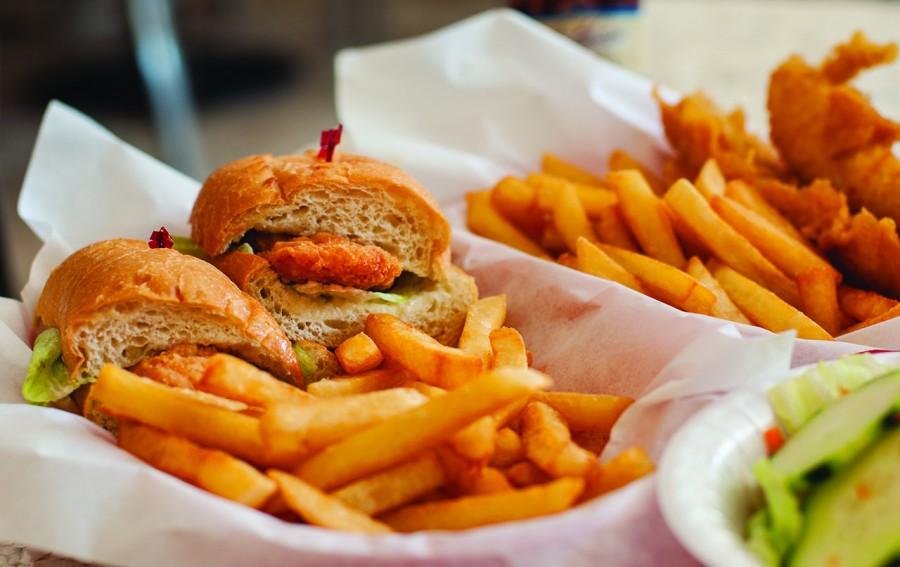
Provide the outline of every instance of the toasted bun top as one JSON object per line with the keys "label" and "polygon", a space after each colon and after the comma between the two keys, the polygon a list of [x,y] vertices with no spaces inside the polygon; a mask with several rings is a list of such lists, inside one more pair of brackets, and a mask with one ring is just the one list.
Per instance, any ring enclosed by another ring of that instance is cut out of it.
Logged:
{"label": "toasted bun top", "polygon": [[271,315],[255,300],[242,292],[223,274],[206,262],[170,249],[150,249],[145,241],[116,239],[92,244],[74,253],[51,273],[37,304],[35,321],[38,326],[59,328],[62,337],[63,359],[72,374],[82,370],[93,372],[105,361],[125,366],[134,364],[145,356],[178,343],[208,344],[235,353],[285,378],[299,379],[299,368],[290,342]]}
{"label": "toasted bun top", "polygon": [[442,272],[450,241],[450,226],[432,197],[419,183],[398,168],[376,160],[351,154],[336,153],[333,162],[318,160],[313,152],[301,155],[277,157],[270,155],[251,156],[228,164],[213,172],[203,185],[191,215],[192,237],[210,257],[219,255],[251,229],[302,236],[325,232],[381,247],[398,258],[406,269],[424,277],[439,276]]}

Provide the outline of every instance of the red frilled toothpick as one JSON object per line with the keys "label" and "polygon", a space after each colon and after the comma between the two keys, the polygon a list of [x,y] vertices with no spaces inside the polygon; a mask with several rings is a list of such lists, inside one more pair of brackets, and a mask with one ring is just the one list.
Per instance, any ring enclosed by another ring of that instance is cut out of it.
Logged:
{"label": "red frilled toothpick", "polygon": [[336,146],[340,143],[343,127],[340,123],[336,129],[322,130],[320,137],[320,149],[318,155],[318,159],[323,159],[328,162],[332,162],[334,153]]}
{"label": "red frilled toothpick", "polygon": [[148,245],[150,249],[165,248],[172,248],[174,244],[174,240],[166,228],[163,225],[160,229],[152,232],[148,241]]}

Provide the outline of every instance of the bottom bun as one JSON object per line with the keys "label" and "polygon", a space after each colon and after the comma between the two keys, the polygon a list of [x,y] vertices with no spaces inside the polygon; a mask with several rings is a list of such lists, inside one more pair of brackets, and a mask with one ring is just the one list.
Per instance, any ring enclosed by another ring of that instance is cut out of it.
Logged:
{"label": "bottom bun", "polygon": [[371,313],[386,313],[391,314],[429,334],[444,344],[453,345],[458,340],[469,306],[478,299],[478,291],[473,278],[455,266],[448,267],[444,281],[421,280],[419,288],[409,294],[406,302],[398,304],[372,299],[367,294],[315,293],[303,293],[284,283],[262,258],[251,254],[231,253],[219,259],[215,264],[232,278],[244,291],[259,301],[270,311],[292,341],[305,340],[316,342],[333,349],[346,339],[364,330],[366,316]]}

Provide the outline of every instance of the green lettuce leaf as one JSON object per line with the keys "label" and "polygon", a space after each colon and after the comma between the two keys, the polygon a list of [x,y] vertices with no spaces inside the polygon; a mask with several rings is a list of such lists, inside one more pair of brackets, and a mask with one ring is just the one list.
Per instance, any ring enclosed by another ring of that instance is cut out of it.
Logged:
{"label": "green lettuce leaf", "polygon": [[304,349],[299,344],[295,343],[292,346],[297,358],[305,382],[307,384],[316,371],[317,365],[314,358]]}
{"label": "green lettuce leaf", "polygon": [[254,254],[254,251],[251,245],[247,243],[243,243],[234,249],[234,252],[252,254]]}
{"label": "green lettuce leaf", "polygon": [[766,539],[769,545],[783,557],[798,539],[801,533],[803,524],[803,517],[800,510],[800,504],[796,495],[791,489],[787,480],[780,475],[772,465],[770,459],[762,459],[754,465],[753,472],[764,494],[766,506],[767,526],[768,533]]}
{"label": "green lettuce leaf", "polygon": [[881,363],[871,355],[851,355],[834,361],[820,363],[800,376],[774,386],[768,392],[769,401],[775,413],[790,436],[824,408],[864,384],[888,371],[890,367]]}
{"label": "green lettuce leaf", "polygon": [[397,304],[402,304],[406,303],[409,299],[409,297],[401,294],[386,292],[380,292],[377,291],[373,292],[368,292],[380,300],[388,303]]}
{"label": "green lettuce leaf", "polygon": [[755,513],[751,517],[748,522],[747,545],[766,567],[780,567],[782,554],[778,550],[772,540],[772,534],[769,524],[769,517],[768,512],[764,507]]}
{"label": "green lettuce leaf", "polygon": [[194,256],[202,259],[206,259],[206,254],[190,237],[182,236],[173,236],[174,241],[173,248],[174,249],[184,254]]}
{"label": "green lettuce leaf", "polygon": [[57,328],[50,328],[39,334],[35,341],[32,356],[25,381],[22,386],[22,395],[27,402],[35,404],[44,405],[63,399],[80,386],[93,381],[92,377],[84,377],[72,380],[62,360],[61,336]]}

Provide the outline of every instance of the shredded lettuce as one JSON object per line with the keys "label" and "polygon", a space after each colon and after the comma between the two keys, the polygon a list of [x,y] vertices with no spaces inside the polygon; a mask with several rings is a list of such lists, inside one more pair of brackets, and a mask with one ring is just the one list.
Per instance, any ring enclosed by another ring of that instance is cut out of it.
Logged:
{"label": "shredded lettuce", "polygon": [[296,355],[305,383],[308,383],[311,378],[316,372],[317,366],[315,359],[304,349],[297,343],[293,343],[293,349]]}
{"label": "shredded lettuce", "polygon": [[173,248],[183,254],[194,256],[202,259],[206,259],[206,254],[190,237],[182,236],[173,236],[174,241]]}
{"label": "shredded lettuce", "polygon": [[408,296],[400,294],[387,292],[380,292],[377,291],[373,292],[368,292],[374,296],[378,299],[385,302],[395,304],[403,304],[410,300]]}
{"label": "shredded lettuce", "polygon": [[84,377],[76,379],[70,378],[68,371],[61,357],[62,353],[61,336],[57,328],[50,328],[39,334],[35,341],[32,355],[27,373],[26,379],[22,386],[22,395],[27,402],[35,404],[44,405],[57,401],[67,396],[81,385],[93,381],[92,377]]}
{"label": "shredded lettuce", "polygon": [[252,254],[254,254],[254,251],[251,245],[245,242],[240,245],[234,249],[234,252]]}
{"label": "shredded lettuce", "polygon": [[790,436],[828,405],[873,379],[885,373],[890,367],[880,362],[871,355],[863,354],[845,357],[835,361],[820,363],[800,376],[774,386],[768,392],[769,401],[775,413]]}

